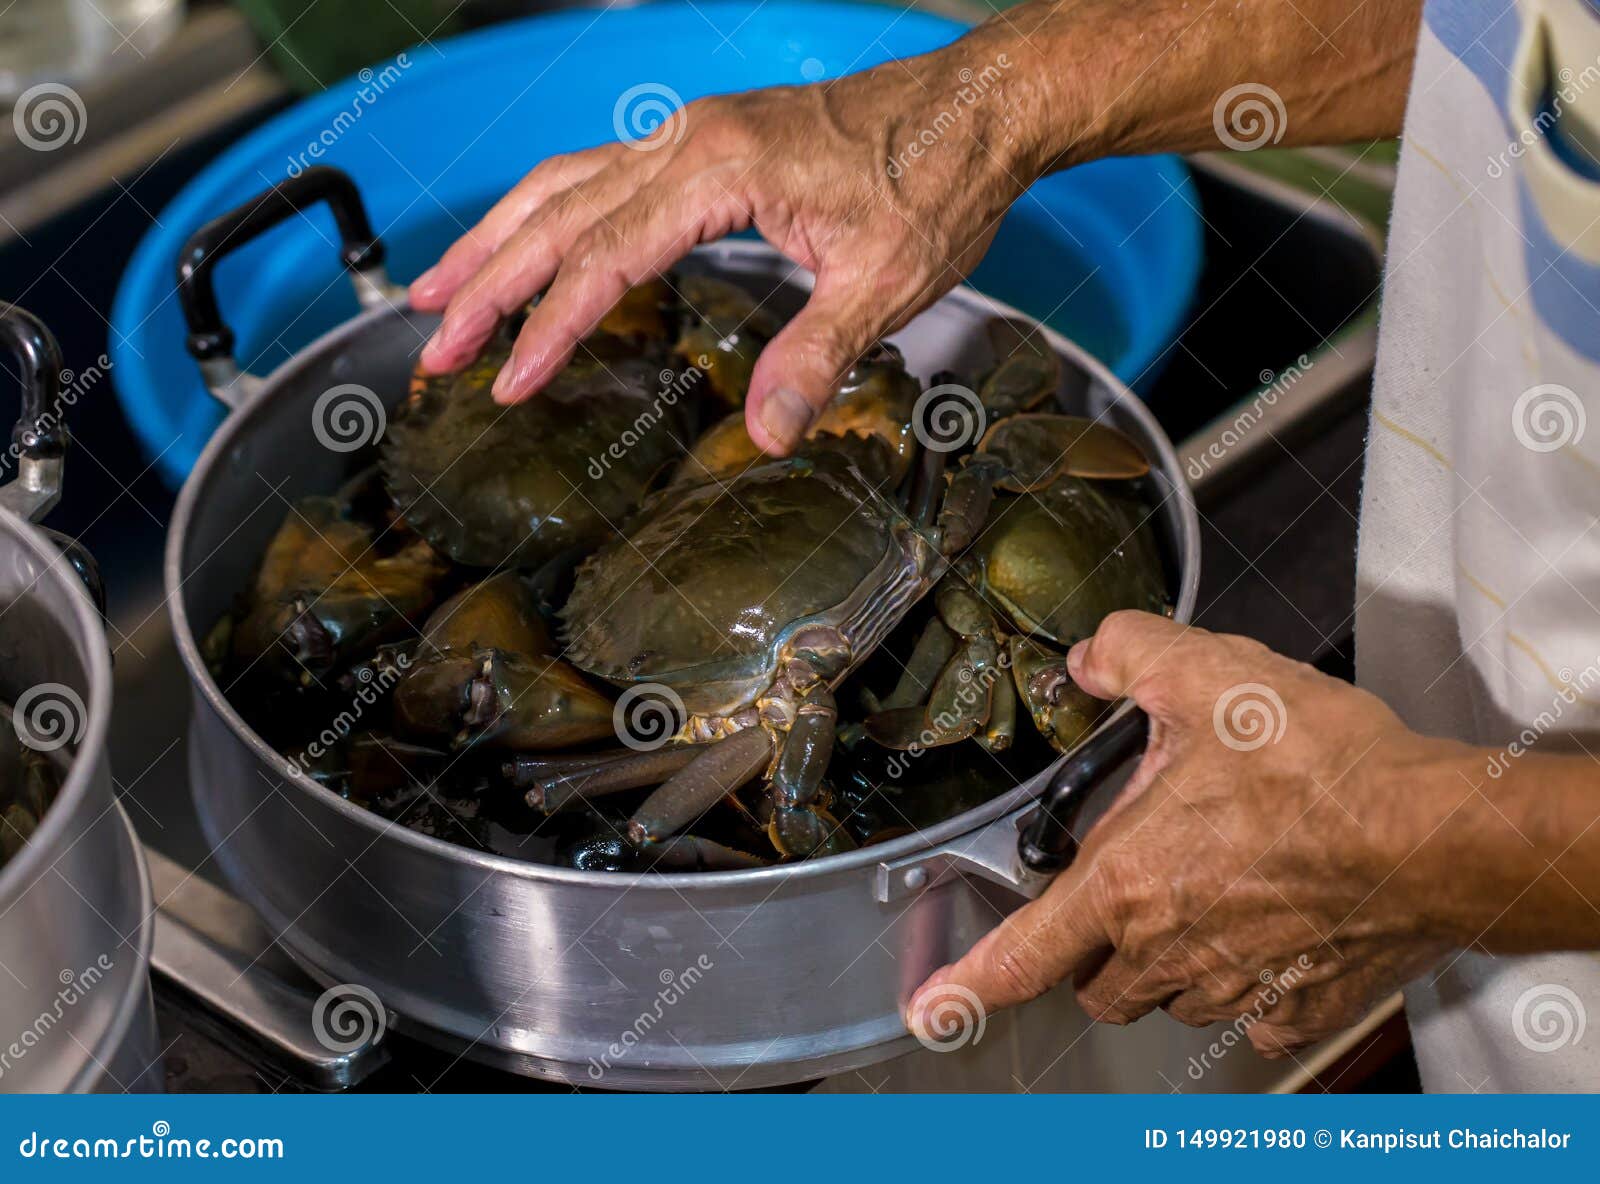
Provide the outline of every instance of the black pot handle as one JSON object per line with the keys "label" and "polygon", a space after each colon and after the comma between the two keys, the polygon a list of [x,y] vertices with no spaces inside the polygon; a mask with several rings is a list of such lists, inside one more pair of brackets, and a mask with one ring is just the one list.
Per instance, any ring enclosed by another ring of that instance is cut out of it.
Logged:
{"label": "black pot handle", "polygon": [[232,354],[236,338],[223,319],[215,296],[214,271],[219,261],[269,229],[322,201],[330,206],[341,241],[339,256],[352,277],[363,308],[389,301],[391,294],[384,267],[384,245],[375,236],[357,187],[346,172],[327,166],[315,166],[270,188],[248,202],[202,226],[187,240],[177,266],[178,299],[188,327],[187,349],[199,364],[211,393],[232,406],[246,391],[238,390],[242,376]]}
{"label": "black pot handle", "polygon": [[[11,451],[17,462],[17,476],[0,489],[0,503],[30,522],[37,522],[59,501],[68,434],[62,414],[61,384],[63,367],[59,346],[50,330],[33,314],[15,305],[0,303],[0,346],[13,354],[20,366],[21,389],[20,416],[13,430]],[[101,615],[105,613],[105,593],[97,564],[80,542],[58,531],[39,528],[62,552],[84,583]]]}
{"label": "black pot handle", "polygon": [[1073,829],[1092,790],[1118,768],[1141,752],[1148,740],[1149,718],[1143,710],[1133,706],[1084,743],[1062,766],[1040,798],[1039,807],[1026,824],[1018,843],[1018,855],[1023,866],[1034,872],[1052,874],[1068,867],[1077,854],[1078,842]]}

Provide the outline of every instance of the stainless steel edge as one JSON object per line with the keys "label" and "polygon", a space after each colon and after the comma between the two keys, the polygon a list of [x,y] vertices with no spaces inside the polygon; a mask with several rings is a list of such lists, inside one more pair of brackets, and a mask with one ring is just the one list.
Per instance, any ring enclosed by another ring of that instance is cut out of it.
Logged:
{"label": "stainless steel edge", "polygon": [[331,1091],[354,1087],[390,1059],[379,1028],[354,1048],[331,1048],[316,1038],[315,1011],[319,995],[295,967],[291,976],[280,975],[268,950],[251,951],[237,944],[237,936],[258,927],[250,910],[237,898],[193,874],[157,851],[146,849],[153,882],[162,902],[155,923],[151,968],[212,1013],[230,1022],[274,1061],[294,1063],[298,1073],[316,1088]]}

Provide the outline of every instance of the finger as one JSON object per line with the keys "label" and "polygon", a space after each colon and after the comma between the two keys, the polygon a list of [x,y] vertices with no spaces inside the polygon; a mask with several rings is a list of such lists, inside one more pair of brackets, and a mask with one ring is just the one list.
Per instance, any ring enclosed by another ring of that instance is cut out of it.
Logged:
{"label": "finger", "polygon": [[442,322],[419,357],[424,371],[439,373],[460,369],[477,357],[501,321],[518,310],[550,283],[567,252],[591,227],[630,198],[650,177],[635,160],[640,154],[635,153],[552,199],[515,231],[483,266],[454,293]]}
{"label": "finger", "polygon": [[1189,636],[1206,637],[1205,631],[1181,624],[1161,615],[1124,609],[1109,615],[1102,621],[1093,636],[1074,645],[1068,652],[1068,671],[1082,689],[1100,698],[1113,699],[1129,696],[1148,709],[1152,706],[1141,698],[1140,684],[1169,662],[1175,650]]}
{"label": "finger", "polygon": [[962,998],[982,1008],[985,1014],[1032,999],[1075,973],[1081,965],[1103,957],[1111,947],[1110,939],[1083,887],[1086,878],[1073,867],[1062,873],[1041,898],[1022,907],[979,941],[962,959],[935,972],[914,994],[907,1007],[906,1020],[909,1030],[927,1039],[937,1038],[933,1013],[943,1003]]}
{"label": "finger", "polygon": [[1249,1025],[1248,1033],[1252,1046],[1266,1059],[1275,1059],[1290,1055],[1317,1042],[1320,1036],[1289,1025],[1282,1025],[1266,1022]]}
{"label": "finger", "polygon": [[774,455],[786,455],[794,449],[821,410],[835,394],[841,376],[879,338],[898,327],[903,319],[901,309],[886,303],[856,269],[823,269],[806,305],[763,350],[754,369],[746,404],[746,431],[759,448]]}
{"label": "finger", "polygon": [[618,145],[607,146],[546,159],[532,170],[482,217],[472,228],[454,242],[435,265],[417,278],[409,288],[411,304],[420,311],[442,310],[463,283],[476,273],[523,223],[550,198],[592,177],[610,162]]}
{"label": "finger", "polygon": [[747,224],[740,199],[730,190],[692,177],[680,185],[667,178],[647,192],[640,192],[589,227],[565,256],[553,284],[523,326],[511,356],[496,381],[492,394],[499,403],[513,403],[526,398],[548,382],[570,359],[577,343],[587,336],[630,287],[661,274],[701,242],[721,238]]}
{"label": "finger", "polygon": [[1138,963],[1117,950],[1097,966],[1090,967],[1076,975],[1076,996],[1081,1007],[1095,1021],[1120,1025],[1130,1023],[1164,1005],[1189,984],[1173,982],[1163,971],[1147,963]]}

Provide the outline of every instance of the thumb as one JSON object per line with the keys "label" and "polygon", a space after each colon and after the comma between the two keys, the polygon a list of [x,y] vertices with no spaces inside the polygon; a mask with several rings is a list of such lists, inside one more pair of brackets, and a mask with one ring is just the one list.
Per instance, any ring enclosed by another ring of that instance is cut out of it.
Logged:
{"label": "thumb", "polygon": [[868,286],[839,274],[822,272],[806,305],[762,351],[753,372],[745,408],[747,432],[758,447],[775,456],[791,453],[835,393],[841,375],[888,329],[887,309],[874,308],[862,297]]}
{"label": "thumb", "polygon": [[954,1025],[976,1023],[981,1016],[1033,999],[1074,974],[1080,966],[1097,961],[1112,949],[1111,941],[1090,900],[1091,894],[1081,890],[1095,872],[1073,866],[1062,873],[1040,899],[1024,905],[978,942],[964,957],[932,974],[914,994],[906,1009],[906,1026],[923,1041],[947,1040],[956,1034]]}
{"label": "thumb", "polygon": [[1207,636],[1206,631],[1176,622],[1165,616],[1132,610],[1122,610],[1104,617],[1094,635],[1072,646],[1067,657],[1068,672],[1079,687],[1098,698],[1115,699],[1130,695],[1147,710],[1152,706],[1141,698],[1140,682],[1155,674],[1177,656],[1177,647],[1193,638]]}

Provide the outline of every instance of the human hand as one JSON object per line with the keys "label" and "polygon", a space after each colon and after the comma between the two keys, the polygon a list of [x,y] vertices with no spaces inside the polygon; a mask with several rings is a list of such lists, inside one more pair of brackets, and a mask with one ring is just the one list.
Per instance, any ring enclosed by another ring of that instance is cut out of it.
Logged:
{"label": "human hand", "polygon": [[[694,246],[754,226],[776,249],[817,275],[809,304],[760,355],[745,407],[750,436],[768,452],[790,451],[831,394],[838,378],[866,348],[952,288],[982,258],[1003,212],[1034,178],[1012,122],[1021,86],[1007,75],[1007,55],[980,37],[965,39],[941,51],[829,82],[707,98],[689,103],[648,138],[552,158],[540,164],[411,287],[412,305],[424,311],[444,309],[444,321],[422,354],[422,367],[435,372],[458,370],[476,357],[499,322],[545,288],[494,387],[494,398],[508,404],[528,397],[549,380],[628,287],[663,272]],[[925,146],[941,113],[954,108],[962,125]],[[955,96],[982,86],[982,103]]]}
{"label": "human hand", "polygon": [[1428,902],[1450,875],[1427,840],[1472,791],[1445,770],[1463,747],[1417,736],[1375,697],[1240,637],[1217,635],[1148,614],[1123,611],[1107,618],[1094,637],[1072,648],[1068,667],[1081,686],[1101,698],[1131,696],[1152,718],[1149,748],[1128,785],[1086,838],[1074,864],[962,958],[932,975],[908,1006],[908,1026],[934,1036],[931,1009],[965,989],[989,1011],[1021,1003],[1070,978],[1085,1011],[1100,1022],[1128,1023],[1159,1007],[1192,1026],[1248,1016],[1250,1042],[1266,1055],[1278,1055],[1341,1031],[1463,938]]}

